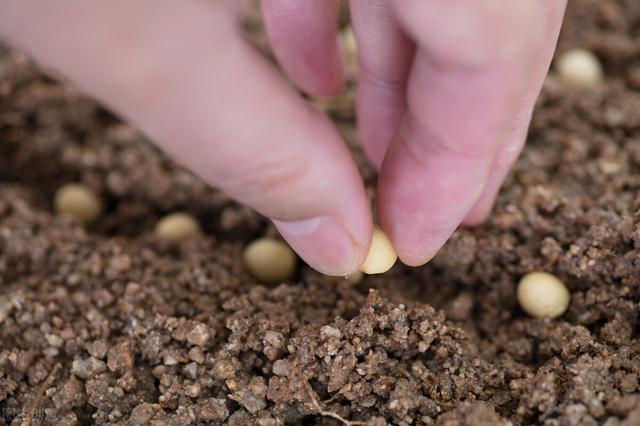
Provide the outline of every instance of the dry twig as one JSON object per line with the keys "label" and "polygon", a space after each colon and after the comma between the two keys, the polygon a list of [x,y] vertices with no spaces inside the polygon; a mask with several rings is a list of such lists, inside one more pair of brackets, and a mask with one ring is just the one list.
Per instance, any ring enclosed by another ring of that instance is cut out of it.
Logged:
{"label": "dry twig", "polygon": [[30,426],[33,418],[41,402],[43,397],[46,390],[55,379],[58,373],[61,368],[61,364],[57,363],[52,369],[38,390],[38,391],[25,418],[21,424],[21,426]]}
{"label": "dry twig", "polygon": [[344,418],[338,414],[331,411],[324,410],[320,405],[316,397],[315,393],[311,387],[306,376],[301,372],[299,372],[300,379],[304,387],[307,394],[310,399],[312,404],[320,415],[333,418],[348,426],[364,425],[366,423],[362,421],[351,421]]}

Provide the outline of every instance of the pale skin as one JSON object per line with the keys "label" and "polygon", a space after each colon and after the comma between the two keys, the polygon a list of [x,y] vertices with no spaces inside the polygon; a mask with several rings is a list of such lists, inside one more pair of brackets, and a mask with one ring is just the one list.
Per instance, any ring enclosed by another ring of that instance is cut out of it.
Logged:
{"label": "pale skin", "polygon": [[[0,0],[0,38],[27,52],[46,69],[72,82],[138,127],[173,158],[239,202],[247,204],[273,220],[283,236],[308,264],[326,274],[341,275],[356,271],[365,260],[371,239],[372,217],[364,187],[350,153],[329,120],[303,100],[298,89],[315,96],[333,96],[343,89],[345,77],[337,39],[339,0],[263,0],[262,4],[269,40],[287,79],[245,42],[237,20],[242,2],[235,0]],[[567,0],[351,0],[352,21],[359,49],[357,107],[359,139],[369,160],[380,171],[376,205],[381,223],[404,263],[414,266],[428,262],[460,224],[475,225],[487,218],[501,183],[522,148],[534,104],[551,61]]]}

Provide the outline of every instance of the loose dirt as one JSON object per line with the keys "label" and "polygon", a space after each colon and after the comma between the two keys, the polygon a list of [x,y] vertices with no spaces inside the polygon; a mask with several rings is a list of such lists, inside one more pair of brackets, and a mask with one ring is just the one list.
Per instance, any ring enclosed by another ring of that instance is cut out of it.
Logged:
{"label": "loose dirt", "polygon": [[[579,91],[565,87],[551,73],[538,102],[526,150],[505,184],[489,222],[479,228],[459,230],[430,265],[412,270],[398,265],[382,276],[368,276],[355,286],[299,266],[294,279],[276,286],[260,286],[242,267],[242,249],[257,236],[276,235],[274,229],[252,210],[235,204],[163,156],[137,132],[71,88],[44,77],[24,56],[0,47],[0,423],[13,424],[187,424],[274,425],[280,424],[457,425],[543,424],[554,425],[640,425],[638,310],[640,287],[640,4],[636,1],[572,0],[558,50],[585,46],[601,59],[607,79],[600,87]],[[554,321],[529,318],[517,305],[515,290],[520,277],[533,270],[551,271],[566,283],[573,297],[567,314]],[[84,182],[103,198],[105,211],[100,219],[86,227],[51,212],[55,189],[68,182]],[[175,210],[195,215],[203,227],[202,235],[178,244],[159,240],[153,233],[156,220]],[[339,100],[322,105],[354,147],[352,89]],[[354,151],[370,187],[376,178]]]}

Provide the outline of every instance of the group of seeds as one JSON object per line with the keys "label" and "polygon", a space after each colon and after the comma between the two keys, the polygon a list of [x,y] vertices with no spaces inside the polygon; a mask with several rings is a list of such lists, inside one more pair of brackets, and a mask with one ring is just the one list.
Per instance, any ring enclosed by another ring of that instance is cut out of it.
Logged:
{"label": "group of seeds", "polygon": [[[291,279],[296,269],[297,257],[285,242],[274,238],[260,238],[247,245],[243,255],[244,266],[258,281],[269,284],[278,283]],[[534,317],[547,318],[555,318],[563,314],[569,305],[570,295],[563,283],[552,275],[541,272],[527,274],[520,282],[517,291],[517,299],[523,310]],[[54,199],[54,209],[58,215],[69,216],[86,225],[98,219],[103,212],[103,202],[87,185],[72,183],[62,186],[56,193]],[[362,274],[380,274],[389,270],[397,260],[397,254],[390,240],[384,231],[377,224],[373,230],[369,253],[360,271],[346,277],[347,281],[354,284],[362,280]],[[167,215],[158,221],[154,230],[155,235],[164,240],[179,242],[198,235],[201,231],[199,223],[195,217],[187,213],[176,212]]]}
{"label": "group of seeds", "polygon": [[[250,243],[244,250],[243,261],[246,268],[258,281],[265,283],[278,283],[290,279],[295,272],[297,260],[295,254],[283,241],[272,238],[260,238]],[[518,285],[517,298],[523,310],[534,317],[547,318],[555,318],[563,314],[568,306],[570,298],[569,292],[562,282],[552,275],[541,272],[534,272],[525,276]],[[72,217],[82,223],[89,223],[96,220],[102,214],[103,204],[99,197],[85,185],[74,183],[65,185],[59,189],[54,198],[54,207],[57,214]],[[362,279],[362,274],[379,274],[388,271],[396,261],[397,255],[386,233],[376,225],[373,230],[372,239],[369,253],[361,268],[361,272],[357,272],[347,277],[348,282],[357,283]],[[182,241],[200,234],[200,226],[196,218],[187,213],[177,212],[168,215],[157,222],[154,232],[159,238],[171,241]]]}

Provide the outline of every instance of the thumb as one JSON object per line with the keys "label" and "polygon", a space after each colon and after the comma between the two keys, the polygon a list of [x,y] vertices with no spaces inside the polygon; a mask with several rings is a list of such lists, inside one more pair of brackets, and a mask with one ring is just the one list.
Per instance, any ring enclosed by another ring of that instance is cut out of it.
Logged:
{"label": "thumb", "polygon": [[125,2],[67,0],[63,6],[40,0],[4,1],[0,7],[0,33],[28,51],[45,65],[57,71],[135,123],[163,148],[180,162],[239,202],[246,203],[272,219],[285,238],[312,267],[329,274],[347,274],[357,269],[364,260],[371,236],[371,215],[362,182],[348,150],[329,121],[306,104],[242,38],[224,2],[149,0]]}

